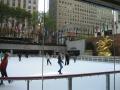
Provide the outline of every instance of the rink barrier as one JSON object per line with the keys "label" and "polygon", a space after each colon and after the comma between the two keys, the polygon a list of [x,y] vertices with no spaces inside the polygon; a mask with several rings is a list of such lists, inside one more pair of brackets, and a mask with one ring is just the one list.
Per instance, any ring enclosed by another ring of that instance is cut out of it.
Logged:
{"label": "rink barrier", "polygon": [[117,63],[120,63],[120,57],[118,56],[108,56],[110,57],[106,56],[92,56],[86,55],[82,55],[77,57],[78,60],[87,61],[91,61],[104,62],[108,62],[115,63],[113,62]]}
{"label": "rink barrier", "polygon": [[67,78],[68,80],[68,90],[72,90],[72,78],[79,77],[93,76],[100,75],[106,75],[106,90],[110,90],[110,74],[114,74],[115,76],[116,73],[120,73],[120,71],[106,71],[104,72],[98,72],[88,73],[74,74],[68,74],[70,73],[66,74],[62,74],[48,75],[44,75],[43,77],[41,76],[32,76],[18,77],[0,77],[0,80],[23,80],[27,81],[27,90],[30,90],[29,86],[30,88],[30,85],[29,84],[31,80],[40,80],[44,79],[42,80],[55,79],[60,79]]}

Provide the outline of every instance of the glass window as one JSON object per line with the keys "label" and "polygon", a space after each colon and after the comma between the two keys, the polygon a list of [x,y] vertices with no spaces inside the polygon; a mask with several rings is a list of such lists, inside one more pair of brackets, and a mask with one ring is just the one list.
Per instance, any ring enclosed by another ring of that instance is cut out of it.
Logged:
{"label": "glass window", "polygon": [[28,9],[31,9],[31,6],[28,6]]}
{"label": "glass window", "polygon": [[31,4],[31,0],[29,0],[29,4]]}

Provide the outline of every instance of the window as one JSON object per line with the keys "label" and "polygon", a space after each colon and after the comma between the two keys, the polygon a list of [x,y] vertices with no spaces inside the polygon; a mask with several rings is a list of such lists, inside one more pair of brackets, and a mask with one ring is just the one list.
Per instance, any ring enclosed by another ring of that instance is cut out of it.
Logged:
{"label": "window", "polygon": [[33,7],[34,10],[36,10],[36,7]]}
{"label": "window", "polygon": [[21,5],[21,0],[18,0],[18,7],[22,6]]}
{"label": "window", "polygon": [[23,7],[24,8],[26,8],[26,0],[24,0]]}
{"label": "window", "polygon": [[12,6],[15,7],[15,0],[12,1]]}
{"label": "window", "polygon": [[31,10],[29,10],[27,11],[31,13]]}
{"label": "window", "polygon": [[36,4],[36,0],[34,0],[33,3],[34,4]]}
{"label": "window", "polygon": [[28,9],[31,9],[31,6],[28,6]]}
{"label": "window", "polygon": [[7,5],[11,4],[9,2],[9,0],[7,0]]}
{"label": "window", "polygon": [[31,0],[29,0],[29,4],[31,4]]}

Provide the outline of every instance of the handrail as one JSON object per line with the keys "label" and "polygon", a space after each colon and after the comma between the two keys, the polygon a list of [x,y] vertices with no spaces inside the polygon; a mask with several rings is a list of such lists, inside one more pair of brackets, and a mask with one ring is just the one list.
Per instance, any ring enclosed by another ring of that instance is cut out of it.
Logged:
{"label": "handrail", "polygon": [[120,57],[118,56],[108,56],[110,57],[103,56],[88,56],[90,55],[85,56],[87,55],[84,55],[76,57],[81,60],[90,61],[96,61],[109,62],[114,62],[115,60],[115,63],[120,63]]}
{"label": "handrail", "polygon": [[[79,77],[92,76],[98,75],[111,74],[120,73],[120,70],[116,71],[112,71],[98,72],[88,73],[74,74],[63,74],[59,75],[61,74],[49,75],[44,75],[43,78],[45,80],[50,79],[54,79],[67,78],[71,77],[71,78],[75,77]],[[0,77],[0,80],[42,80],[42,76],[25,76],[23,77]]]}
{"label": "handrail", "polygon": [[56,79],[67,78],[68,80],[68,90],[72,90],[72,78],[77,77],[93,76],[96,75],[104,75],[105,73],[106,77],[106,90],[110,90],[110,74],[120,73],[120,71],[106,71],[104,72],[97,72],[89,73],[75,74],[65,74],[59,75],[61,74],[56,75],[58,74],[54,75],[44,75],[43,77],[41,76],[32,76],[18,77],[1,77],[0,80],[26,80],[27,82],[27,90],[30,90],[30,80],[43,80],[52,79]]}

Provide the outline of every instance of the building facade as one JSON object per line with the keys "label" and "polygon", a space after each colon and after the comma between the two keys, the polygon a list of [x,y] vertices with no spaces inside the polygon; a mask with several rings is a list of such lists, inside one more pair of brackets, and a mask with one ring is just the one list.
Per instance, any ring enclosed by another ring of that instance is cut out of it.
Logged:
{"label": "building facade", "polygon": [[115,20],[114,25],[114,33],[116,34],[120,34],[120,11],[116,11],[118,10],[114,11],[114,22]]}
{"label": "building facade", "polygon": [[[38,42],[36,43],[40,42],[38,40],[39,35],[37,34],[36,34],[35,30],[37,29],[33,29],[33,26],[34,25],[29,25],[29,21],[26,19],[25,18],[23,22],[23,19],[19,20],[18,20],[15,18],[10,18],[9,16],[7,23],[6,20],[3,20],[3,22],[1,26],[2,27],[2,31],[0,32],[4,32],[6,30],[8,32],[13,32],[8,34],[9,35],[5,34],[4,37],[9,37],[13,38],[11,37],[22,38],[33,38],[31,39],[32,41],[33,42]],[[31,13],[31,15],[34,11],[37,12],[38,10],[38,0],[0,0],[0,2],[2,2],[7,5],[11,7],[16,7],[14,8],[18,7],[27,11]],[[14,35],[12,34],[14,31],[15,33]],[[33,31],[34,30],[35,33],[32,33]],[[2,34],[1,35],[2,37]]]}
{"label": "building facade", "polygon": [[3,2],[11,7],[19,7],[26,10],[27,11],[28,11],[32,13],[34,11],[38,11],[38,0],[0,0],[0,1],[4,1]]}
{"label": "building facade", "polygon": [[[108,30],[112,30],[112,24],[113,18],[112,9],[110,9],[103,7],[88,3],[72,0],[50,0],[49,3],[49,12],[51,17],[53,17],[53,18],[56,22],[56,28],[59,33],[62,29],[62,32],[63,34],[67,32],[78,32],[90,35],[94,35],[95,32],[100,32],[110,29]],[[72,25],[72,29],[71,27]]]}

